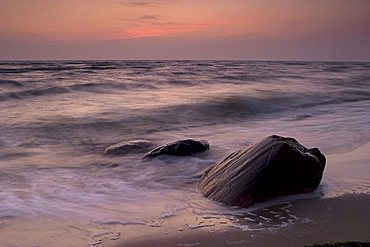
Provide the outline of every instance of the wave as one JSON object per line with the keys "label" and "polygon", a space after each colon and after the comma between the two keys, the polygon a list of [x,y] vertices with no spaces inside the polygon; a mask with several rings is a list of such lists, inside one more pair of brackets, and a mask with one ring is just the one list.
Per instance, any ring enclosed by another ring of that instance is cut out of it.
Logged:
{"label": "wave", "polygon": [[5,74],[20,73],[24,73],[40,71],[55,71],[72,70],[76,68],[69,67],[55,66],[57,67],[52,66],[44,67],[32,66],[30,67],[12,68],[0,68],[0,74]]}
{"label": "wave", "polygon": [[[100,128],[107,129],[114,126],[124,126],[131,131],[154,131],[183,126],[211,124],[232,121],[247,121],[255,118],[272,116],[278,113],[290,111],[297,109],[304,111],[296,119],[302,119],[318,114],[309,108],[321,106],[347,103],[370,100],[369,81],[369,75],[366,69],[367,63],[354,64],[348,63],[266,62],[200,61],[94,61],[90,62],[78,61],[66,62],[38,62],[0,63],[0,70],[17,69],[46,70],[74,68],[77,73],[52,75],[44,72],[38,73],[36,77],[25,75],[8,75],[0,81],[0,101],[14,100],[25,100],[42,97],[44,101],[50,96],[79,93],[98,94],[99,102],[110,106],[108,110],[103,107],[90,119],[79,119],[69,122],[71,129],[77,128]],[[126,95],[135,90],[140,91],[138,99],[133,99],[133,105],[146,105],[150,103],[142,104],[139,100],[153,100],[154,96],[163,97],[171,96],[176,99],[169,98],[167,105],[152,109],[141,109],[132,110],[124,105],[119,110],[120,97],[106,97],[99,94],[112,94],[122,96],[124,100]],[[182,93],[177,94],[176,90],[184,90],[193,92],[196,99],[198,89],[202,91],[199,95],[198,100],[180,104],[179,98]],[[331,67],[347,70],[348,75],[338,77],[326,72],[321,73]],[[100,68],[109,70],[116,68],[117,72],[103,71],[93,75],[82,74],[81,71],[93,71]],[[17,83],[20,78],[26,78],[33,81],[29,83]],[[84,99],[78,100],[72,97],[67,100],[72,100],[75,105],[80,104]],[[151,95],[152,90],[162,90]],[[225,95],[219,96],[219,92],[225,92]],[[212,96],[215,90],[218,96]]]}
{"label": "wave", "polygon": [[[117,93],[121,92],[121,90],[125,91],[147,89],[156,89],[157,87],[153,85],[149,84],[143,84],[112,82],[99,83],[93,82],[89,82],[83,83],[63,86],[55,86],[35,88],[27,89],[23,90],[0,93],[0,101],[13,100],[20,100],[27,99],[35,97],[50,96],[60,94],[64,94],[78,92],[101,93]],[[23,84],[10,81],[6,81],[7,84],[16,85],[19,87],[24,86]],[[2,84],[3,81],[0,81],[0,88],[5,82]]]}
{"label": "wave", "polygon": [[0,101],[5,101],[11,99],[26,99],[24,98],[43,96],[48,95],[46,96],[58,94],[70,92],[66,88],[62,87],[48,87],[46,88],[34,89],[22,90],[24,91],[9,92],[0,94]]}
{"label": "wave", "polygon": [[[124,131],[126,135],[147,133],[148,134],[160,131],[168,131],[194,127],[209,126],[217,124],[225,124],[275,118],[289,117],[289,121],[301,121],[307,118],[311,118],[323,113],[327,107],[323,108],[323,106],[332,105],[329,109],[334,109],[338,107],[346,107],[348,103],[359,102],[366,102],[359,104],[366,105],[370,100],[370,92],[366,92],[359,90],[346,90],[342,92],[334,94],[333,98],[328,98],[327,93],[305,94],[283,94],[276,96],[268,96],[260,97],[249,95],[234,95],[215,98],[211,98],[201,101],[182,104],[168,105],[152,109],[131,110],[126,108],[107,112],[102,112],[86,117],[81,117],[71,116],[70,118],[66,117],[61,121],[55,121],[46,119],[41,122],[28,123],[24,126],[29,132],[38,134],[38,137],[45,138],[49,138],[51,132],[58,136],[66,136],[66,140],[73,142],[77,140],[81,134],[100,132],[114,132],[118,130]],[[91,148],[96,151],[96,146]],[[12,126],[17,128],[22,126]]]}
{"label": "wave", "polygon": [[[357,90],[352,89],[330,92],[299,94],[287,93],[276,94],[276,96],[260,96],[234,95],[215,98],[211,98],[207,100],[190,104],[177,105],[167,107],[157,110],[160,113],[172,112],[183,113],[175,116],[181,119],[183,117],[191,119],[201,119],[233,117],[245,118],[249,118],[258,116],[268,114],[297,109],[306,109],[324,105],[339,104],[351,102],[368,101],[370,100],[370,91]],[[332,96],[328,96],[328,94],[332,94]]]}
{"label": "wave", "polygon": [[24,86],[24,84],[20,82],[13,80],[6,80],[0,79],[0,87],[3,86],[7,86],[20,87]]}
{"label": "wave", "polygon": [[115,66],[98,65],[84,66],[70,66],[66,65],[64,66],[48,66],[44,67],[34,66],[19,68],[0,68],[0,74],[2,73],[6,74],[21,73],[25,73],[42,71],[51,72],[70,71],[89,72],[93,72],[97,70],[113,70],[118,68]]}
{"label": "wave", "polygon": [[151,70],[159,66],[161,66],[161,62],[157,62],[153,61],[152,62],[132,61],[106,61],[66,62],[58,62],[14,62],[0,63],[0,74],[5,73],[5,74],[24,73],[34,72],[41,71],[50,72],[71,71],[88,72],[92,72],[102,70],[131,69],[138,70]]}

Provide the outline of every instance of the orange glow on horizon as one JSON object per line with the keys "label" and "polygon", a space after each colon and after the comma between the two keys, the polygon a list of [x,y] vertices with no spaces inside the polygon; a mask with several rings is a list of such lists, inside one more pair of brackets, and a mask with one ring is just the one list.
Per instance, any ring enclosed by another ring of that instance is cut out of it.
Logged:
{"label": "orange glow on horizon", "polygon": [[[300,44],[303,50],[311,40],[317,43],[327,42],[326,47],[331,47],[330,42],[342,41],[344,48],[348,45],[355,49],[370,40],[370,15],[370,1],[326,0],[303,1],[283,0],[276,1],[256,0],[149,0],[66,0],[60,1],[38,0],[0,0],[0,51],[17,50],[8,44],[18,44],[21,48],[30,43],[39,45],[41,50],[44,44],[55,46],[49,49],[54,50],[56,45],[70,49],[72,45],[78,45],[121,41],[123,45],[130,41],[133,47],[143,45],[142,41],[135,43],[137,39],[149,41],[155,37],[164,42],[183,42],[183,46],[189,47],[199,41],[208,44],[217,43],[220,47],[214,48],[217,54],[219,50],[231,50],[239,55],[238,49],[246,49],[251,51],[247,54],[254,54],[256,49],[247,47],[248,42],[263,43],[265,48],[259,50],[264,54],[266,50],[274,50],[276,54],[281,54],[281,46],[274,45],[280,42],[285,47],[289,48],[289,44]],[[196,55],[207,47],[200,43],[194,52]],[[103,50],[109,50],[109,54],[115,54],[110,45],[106,44]],[[170,46],[161,44],[156,50],[162,50]],[[1,48],[1,41],[7,43]],[[139,54],[144,49],[137,48]]]}
{"label": "orange glow on horizon", "polygon": [[[353,22],[362,18],[358,13],[366,12],[360,9],[356,12],[348,11],[342,0],[335,5],[336,12],[330,11],[324,12],[325,9],[330,10],[334,7],[326,3],[319,6],[306,3],[291,3],[282,8],[281,4],[254,1],[232,0],[227,2],[219,0],[206,0],[201,2],[192,0],[186,1],[149,1],[143,1],[141,5],[127,4],[117,1],[82,0],[78,1],[67,0],[58,2],[40,0],[28,1],[16,0],[12,1],[7,0],[0,2],[0,33],[2,37],[21,38],[25,39],[37,37],[42,39],[66,41],[77,40],[104,40],[121,38],[125,39],[143,37],[163,36],[196,32],[199,37],[215,36],[240,36],[257,33],[264,33],[268,35],[275,33],[286,34],[290,32],[314,32],[318,30],[327,29],[333,26],[332,22],[337,22],[336,26],[349,18]],[[280,2],[290,2],[286,0]],[[133,1],[123,1],[129,3]],[[300,25],[296,29],[296,24]]]}

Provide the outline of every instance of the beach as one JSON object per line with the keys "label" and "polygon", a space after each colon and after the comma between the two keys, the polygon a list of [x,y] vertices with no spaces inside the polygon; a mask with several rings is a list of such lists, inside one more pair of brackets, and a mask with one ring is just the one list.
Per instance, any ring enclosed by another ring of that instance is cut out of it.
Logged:
{"label": "beach", "polygon": [[[161,216],[140,221],[108,221],[102,224],[92,223],[83,218],[71,219],[55,216],[29,219],[9,224],[13,219],[2,219],[0,237],[4,246],[79,246],[96,246],[119,247],[130,246],[134,247],[169,246],[290,246],[294,247],[322,243],[344,242],[353,241],[370,242],[370,215],[368,211],[370,204],[370,194],[346,191],[339,191],[335,188],[327,188],[327,193],[321,196],[295,197],[282,197],[253,207],[249,210],[245,209],[230,210],[230,206],[223,206],[226,213],[214,212],[201,212],[193,208],[185,208],[176,213]],[[354,168],[364,166],[368,168],[370,160],[367,156],[370,147],[370,143],[351,151],[344,153],[328,155],[328,165],[325,177],[340,176],[348,172],[349,163]],[[332,174],[330,165],[340,167],[338,174]],[[364,184],[367,185],[366,176],[363,176]],[[351,178],[355,180],[362,177]],[[149,205],[146,210],[151,210]]]}

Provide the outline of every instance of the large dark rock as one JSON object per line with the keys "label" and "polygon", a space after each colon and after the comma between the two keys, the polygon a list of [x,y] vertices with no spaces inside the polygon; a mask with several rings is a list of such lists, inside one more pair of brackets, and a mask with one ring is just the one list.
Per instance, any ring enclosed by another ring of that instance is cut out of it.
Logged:
{"label": "large dark rock", "polygon": [[274,135],[266,138],[255,144],[233,153],[220,162],[210,167],[204,172],[198,185],[200,190],[203,195],[216,201],[229,205],[247,207],[255,203],[274,198],[278,196],[310,192],[317,188],[322,178],[326,160],[325,156],[316,148],[308,149],[303,146],[293,138],[286,138]]}
{"label": "large dark rock", "polygon": [[187,139],[183,140],[179,140],[162,146],[160,146],[148,152],[146,156],[144,158],[160,156],[161,155],[169,155],[184,156],[188,156],[196,153],[205,151],[209,149],[209,143],[205,140],[200,140]]}
{"label": "large dark rock", "polygon": [[153,146],[152,142],[145,140],[132,140],[130,141],[124,141],[114,144],[110,146],[104,150],[104,153],[108,155],[123,155],[131,153],[135,153],[146,152],[152,148]]}

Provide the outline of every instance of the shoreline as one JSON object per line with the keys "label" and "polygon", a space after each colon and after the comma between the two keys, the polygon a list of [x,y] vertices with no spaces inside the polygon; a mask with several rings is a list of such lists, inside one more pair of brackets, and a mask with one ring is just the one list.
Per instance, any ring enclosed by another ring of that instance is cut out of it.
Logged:
{"label": "shoreline", "polygon": [[[291,217],[292,222],[282,225],[278,219],[272,227],[265,226],[270,222],[261,220],[259,224],[266,224],[258,229],[254,222],[248,222],[243,230],[233,227],[236,218],[227,221],[227,216],[203,223],[214,224],[214,226],[204,227],[197,229],[190,229],[186,226],[187,222],[194,222],[195,218],[200,217],[191,212],[184,213],[165,220],[163,226],[151,229],[140,227],[136,229],[140,234],[134,233],[132,236],[129,230],[126,236],[114,243],[110,243],[102,246],[122,247],[127,246],[138,247],[161,246],[165,247],[176,246],[237,246],[283,246],[290,247],[337,242],[359,241],[370,242],[370,214],[368,210],[370,206],[370,196],[366,178],[367,172],[360,176],[352,171],[359,167],[366,170],[370,162],[367,154],[370,149],[370,141],[353,150],[340,153],[327,154],[328,164],[324,174],[328,180],[343,178],[339,180],[344,183],[343,188],[337,188],[335,184],[321,197],[294,200],[288,197],[284,200],[278,200],[261,208],[257,208],[253,211],[258,217],[273,218],[273,214],[266,217],[266,212],[280,212],[280,216],[287,218]],[[359,178],[364,187],[355,190],[363,193],[356,193],[349,189],[353,186],[353,178],[358,184]],[[287,204],[289,208],[287,211],[282,210]]]}
{"label": "shoreline", "polygon": [[[181,222],[191,221],[192,215],[182,216],[176,216],[175,219],[171,219],[161,227],[151,229],[147,231],[137,228],[136,231],[142,232],[137,236],[128,236],[124,237],[115,243],[110,243],[99,245],[100,246],[122,247],[126,246],[135,247],[164,246],[162,247],[183,246],[262,246],[284,246],[291,247],[334,242],[359,241],[370,242],[370,214],[367,212],[370,204],[370,195],[360,194],[348,194],[336,198],[300,200],[292,203],[291,214],[297,217],[298,221],[287,226],[273,229],[247,230],[242,230],[231,227],[230,222],[223,224],[216,223],[213,227],[205,227],[201,229],[192,229],[188,228]],[[182,231],[177,230],[182,226]]]}
{"label": "shoreline", "polygon": [[[323,188],[329,183],[329,191],[321,197],[309,195],[305,197],[291,197],[281,198],[240,212],[240,215],[228,214],[226,209],[218,214],[198,211],[191,205],[172,214],[150,218],[143,217],[143,221],[114,221],[104,223],[71,216],[64,218],[59,215],[47,215],[35,218],[31,216],[27,218],[0,218],[0,245],[5,246],[72,246],[123,247],[130,246],[135,247],[212,246],[255,246],[259,247],[278,246],[292,247],[333,242],[342,242],[355,241],[370,242],[370,187],[367,176],[370,172],[370,160],[367,155],[370,148],[370,142],[354,150],[342,153],[328,155],[328,164],[325,172]],[[138,205],[148,210],[155,210],[149,205]],[[340,188],[331,181],[339,181]],[[354,188],[356,193],[350,190]]]}

